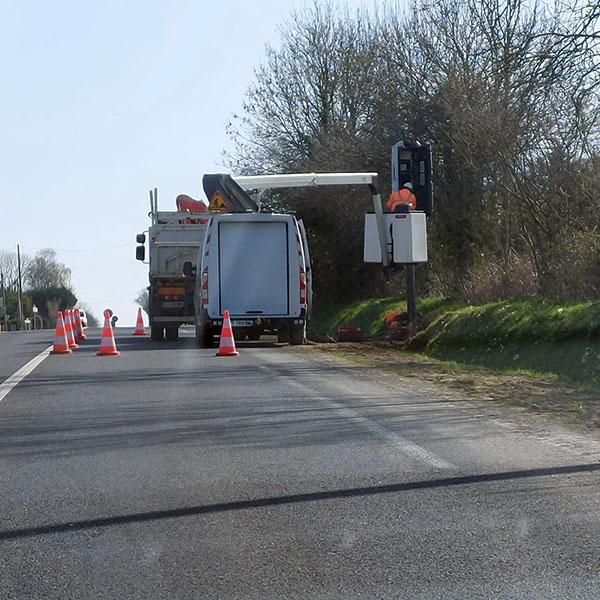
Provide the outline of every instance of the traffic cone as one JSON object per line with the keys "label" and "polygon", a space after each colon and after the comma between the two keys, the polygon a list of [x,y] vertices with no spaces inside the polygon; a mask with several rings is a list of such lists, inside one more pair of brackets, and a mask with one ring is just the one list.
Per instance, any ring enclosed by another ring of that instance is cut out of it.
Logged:
{"label": "traffic cone", "polygon": [[84,332],[81,320],[80,313],[78,308],[74,309],[76,330],[75,333],[75,338],[76,342],[79,342],[88,339]]}
{"label": "traffic cone", "polygon": [[66,334],[62,311],[58,311],[57,314],[55,337],[53,348],[50,353],[53,354],[62,354],[73,353],[69,347],[69,346]]}
{"label": "traffic cone", "polygon": [[108,311],[105,311],[104,315],[105,319],[101,337],[101,342],[99,351],[97,352],[97,356],[117,356],[121,353],[117,350],[109,315]]}
{"label": "traffic cone", "polygon": [[232,330],[229,311],[227,309],[224,313],[224,319],[220,339],[219,348],[215,356],[238,356],[239,352],[236,349],[235,343]]}
{"label": "traffic cone", "polygon": [[73,331],[73,323],[72,314],[73,312],[70,308],[64,311],[66,316],[65,323],[65,329],[69,346],[69,348],[74,349],[80,348],[76,342]]}
{"label": "traffic cone", "polygon": [[146,335],[146,331],[145,331],[141,307],[139,307],[138,312],[136,324],[136,328],[133,334],[135,336],[144,336]]}

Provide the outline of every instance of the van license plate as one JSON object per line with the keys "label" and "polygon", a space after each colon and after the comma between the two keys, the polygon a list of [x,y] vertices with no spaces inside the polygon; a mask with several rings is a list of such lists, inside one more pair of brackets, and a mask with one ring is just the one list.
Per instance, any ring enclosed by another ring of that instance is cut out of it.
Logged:
{"label": "van license plate", "polygon": [[251,320],[233,320],[232,322],[232,326],[235,327],[250,327],[255,323]]}

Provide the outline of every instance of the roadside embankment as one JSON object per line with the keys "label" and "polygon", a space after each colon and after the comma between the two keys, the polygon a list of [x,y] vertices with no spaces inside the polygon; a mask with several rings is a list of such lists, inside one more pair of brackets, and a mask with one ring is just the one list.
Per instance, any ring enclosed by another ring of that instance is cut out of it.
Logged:
{"label": "roadside embankment", "polygon": [[[554,303],[539,298],[510,300],[479,305],[467,305],[439,298],[428,298],[419,303],[418,312],[423,321],[423,326],[417,337],[400,347],[405,350],[417,350],[436,359],[470,365],[477,365],[497,370],[540,373],[570,384],[600,387],[600,302]],[[311,330],[316,333],[334,335],[339,327],[350,324],[359,326],[365,335],[374,336],[384,332],[384,317],[391,312],[403,310],[406,305],[397,299],[384,298],[361,301],[323,311],[312,323]]]}

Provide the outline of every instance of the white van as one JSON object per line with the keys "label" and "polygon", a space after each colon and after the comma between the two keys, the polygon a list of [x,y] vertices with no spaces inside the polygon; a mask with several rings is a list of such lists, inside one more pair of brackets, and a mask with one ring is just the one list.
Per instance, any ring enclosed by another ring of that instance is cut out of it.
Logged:
{"label": "white van", "polygon": [[263,333],[276,333],[279,341],[287,341],[293,344],[303,344],[306,337],[306,324],[309,313],[312,295],[310,265],[306,237],[302,223],[292,215],[259,213],[213,214],[207,226],[202,250],[197,263],[195,298],[196,324],[196,338],[201,346],[210,347],[221,330],[224,311],[229,310],[236,339],[258,340]]}

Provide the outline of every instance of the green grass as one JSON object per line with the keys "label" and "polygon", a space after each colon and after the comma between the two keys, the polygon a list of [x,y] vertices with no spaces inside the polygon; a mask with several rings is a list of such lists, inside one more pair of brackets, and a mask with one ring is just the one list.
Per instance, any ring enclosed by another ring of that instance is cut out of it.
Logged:
{"label": "green grass", "polygon": [[[429,323],[422,334],[424,353],[439,359],[505,370],[543,373],[571,383],[600,386],[600,302],[556,303],[537,298],[513,300],[471,306],[435,297],[422,300],[418,305],[418,312]],[[384,315],[391,310],[405,309],[405,303],[395,297],[360,301],[345,306],[333,307],[319,315],[310,328],[315,332],[332,334],[343,324],[359,325],[368,336],[382,332]]]}
{"label": "green grass", "polygon": [[359,326],[366,335],[375,335],[382,329],[384,315],[393,310],[404,310],[406,306],[405,302],[396,298],[382,298],[359,301],[343,306],[333,306],[326,310],[321,311],[317,316],[310,321],[309,330],[314,333],[328,334],[333,335],[341,325],[351,324]]}
{"label": "green grass", "polygon": [[[383,323],[385,315],[391,311],[406,310],[406,301],[396,298],[379,298],[363,300],[340,306],[336,305],[320,311],[309,323],[309,332],[316,333],[334,335],[338,328],[344,325],[351,324],[359,326],[366,335],[375,335],[383,330]],[[464,307],[464,304],[449,301],[440,297],[432,297],[421,300],[418,305],[418,313],[424,316],[429,322],[454,309]]]}

